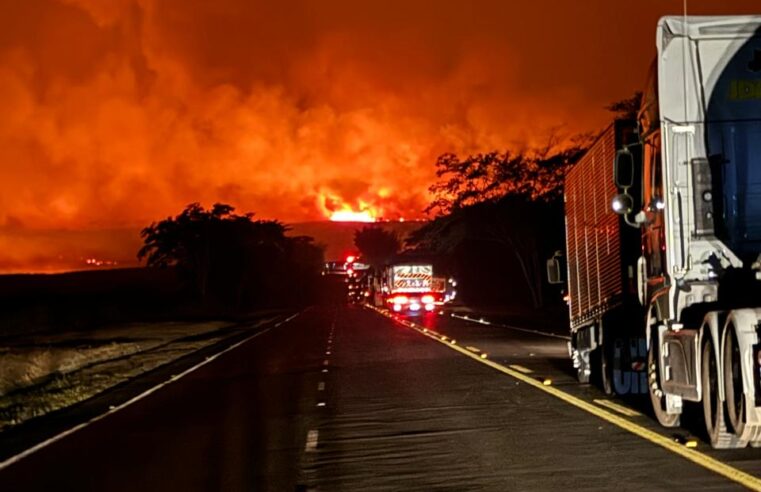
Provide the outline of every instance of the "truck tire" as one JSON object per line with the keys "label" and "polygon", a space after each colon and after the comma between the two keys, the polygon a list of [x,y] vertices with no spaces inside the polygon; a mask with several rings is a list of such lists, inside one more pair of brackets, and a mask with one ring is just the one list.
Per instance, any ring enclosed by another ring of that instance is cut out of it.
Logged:
{"label": "truck tire", "polygon": [[726,335],[723,357],[724,387],[725,398],[727,413],[727,419],[735,435],[740,436],[745,432],[745,395],[743,389],[743,377],[741,365],[739,344],[733,326],[729,325]]}
{"label": "truck tire", "polygon": [[710,334],[703,345],[701,364],[702,402],[705,425],[708,438],[714,449],[728,449],[745,447],[748,443],[742,441],[732,433],[728,431],[724,402],[720,399],[719,386],[718,363],[717,363],[712,339]]}
{"label": "truck tire", "polygon": [[647,377],[648,391],[652,406],[653,412],[658,421],[663,427],[671,428],[679,426],[679,414],[668,414],[666,408],[666,396],[661,389],[660,381],[659,360],[659,348],[654,335],[657,331],[658,320],[655,316],[655,309],[652,305],[648,312],[647,322],[650,329],[650,340],[648,340],[647,361]]}
{"label": "truck tire", "polygon": [[591,364],[593,383],[601,388],[606,395],[610,395],[614,394],[612,376],[612,348],[605,343],[596,348],[591,354]]}

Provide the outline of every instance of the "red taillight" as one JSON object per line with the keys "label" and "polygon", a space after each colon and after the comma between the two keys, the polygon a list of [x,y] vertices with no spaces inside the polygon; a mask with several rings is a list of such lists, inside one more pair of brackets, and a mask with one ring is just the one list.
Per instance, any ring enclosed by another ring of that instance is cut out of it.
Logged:
{"label": "red taillight", "polygon": [[409,300],[406,296],[395,296],[392,300],[393,303],[396,304],[406,304],[410,301]]}
{"label": "red taillight", "polygon": [[422,303],[425,304],[430,304],[434,303],[435,300],[433,295],[423,295],[422,298]]}

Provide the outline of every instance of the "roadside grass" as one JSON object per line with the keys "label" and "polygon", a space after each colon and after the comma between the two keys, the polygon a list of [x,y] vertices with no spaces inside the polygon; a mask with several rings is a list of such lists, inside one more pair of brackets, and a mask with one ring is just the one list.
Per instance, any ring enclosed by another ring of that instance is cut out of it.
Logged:
{"label": "roadside grass", "polygon": [[219,342],[244,330],[250,330],[272,319],[264,318],[244,326],[220,321],[197,323],[146,323],[115,326],[93,331],[45,336],[16,337],[0,341],[0,432],[33,418],[79,403],[115,386],[200,349]]}

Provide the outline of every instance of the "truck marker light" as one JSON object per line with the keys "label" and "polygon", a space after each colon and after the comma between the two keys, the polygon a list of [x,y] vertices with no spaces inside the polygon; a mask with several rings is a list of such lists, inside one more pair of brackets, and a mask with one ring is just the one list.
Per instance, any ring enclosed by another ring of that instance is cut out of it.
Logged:
{"label": "truck marker light", "polygon": [[427,304],[433,304],[435,300],[433,295],[423,295],[421,299],[422,303]]}

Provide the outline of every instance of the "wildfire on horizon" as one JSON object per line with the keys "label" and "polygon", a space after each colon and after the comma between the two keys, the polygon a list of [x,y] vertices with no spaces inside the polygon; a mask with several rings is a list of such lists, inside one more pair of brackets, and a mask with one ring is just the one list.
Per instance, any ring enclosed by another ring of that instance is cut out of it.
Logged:
{"label": "wildfire on horizon", "polygon": [[376,222],[377,219],[367,210],[358,212],[347,210],[333,212],[330,216],[330,220],[338,222],[362,222],[371,223]]}

